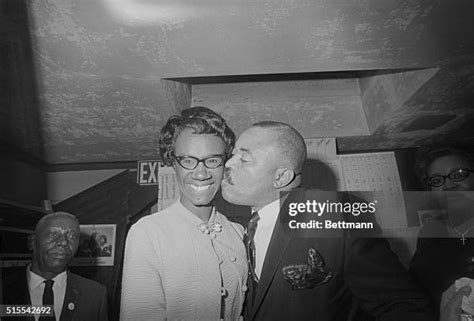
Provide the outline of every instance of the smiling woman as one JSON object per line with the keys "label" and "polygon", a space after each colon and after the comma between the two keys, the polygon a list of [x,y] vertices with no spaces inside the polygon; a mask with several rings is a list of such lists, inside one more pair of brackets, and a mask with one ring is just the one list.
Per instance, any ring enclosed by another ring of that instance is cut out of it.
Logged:
{"label": "smiling woman", "polygon": [[217,136],[210,134],[195,134],[191,128],[187,128],[179,134],[176,140],[174,153],[176,177],[181,194],[181,203],[188,209],[204,221],[209,220],[210,208],[213,199],[220,185],[223,174],[223,165],[225,144],[223,140]]}
{"label": "smiling woman", "polygon": [[247,271],[246,254],[242,240],[243,228],[239,225],[228,221],[225,216],[216,211],[213,205],[213,200],[220,187],[224,171],[224,163],[231,153],[235,139],[235,135],[220,115],[205,107],[194,107],[183,111],[179,116],[172,116],[160,132],[160,153],[165,164],[174,167],[180,192],[180,199],[172,205],[164,210],[140,219],[130,230],[126,242],[122,288],[121,320],[239,320],[244,299]]}
{"label": "smiling woman", "polygon": [[444,214],[425,223],[419,232],[416,251],[410,263],[410,269],[416,279],[427,291],[435,303],[443,308],[444,304],[455,292],[449,290],[456,287],[457,280],[464,277],[474,279],[474,217],[473,213],[474,203],[474,154],[472,146],[456,142],[438,141],[433,144],[422,146],[418,152],[416,166],[417,173],[426,190],[432,191],[439,204],[444,210]]}

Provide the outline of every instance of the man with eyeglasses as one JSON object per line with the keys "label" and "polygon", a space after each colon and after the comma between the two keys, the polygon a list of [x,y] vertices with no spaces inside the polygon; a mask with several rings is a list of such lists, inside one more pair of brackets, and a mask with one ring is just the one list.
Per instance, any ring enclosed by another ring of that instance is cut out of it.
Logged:
{"label": "man with eyeglasses", "polygon": [[426,190],[433,191],[446,210],[447,215],[433,220],[424,225],[419,233],[416,252],[411,260],[410,267],[413,274],[422,286],[427,290],[436,306],[440,307],[441,318],[445,320],[473,320],[466,312],[473,314],[474,310],[461,305],[462,297],[467,296],[471,293],[471,287],[467,285],[468,280],[456,281],[464,277],[474,279],[474,223],[474,154],[471,146],[462,144],[458,142],[435,142],[435,143],[421,147],[417,156],[416,167],[417,173]]}
{"label": "man with eyeglasses", "polygon": [[[14,305],[51,306],[50,315],[43,315],[35,314],[34,321],[62,321],[75,320],[104,321],[108,320],[106,287],[96,282],[79,276],[68,271],[68,265],[76,253],[78,248],[80,232],[78,219],[73,215],[62,211],[42,216],[36,226],[33,242],[33,251],[32,262],[24,269],[3,275],[3,304]],[[33,320],[33,318],[17,316],[11,320]]]}

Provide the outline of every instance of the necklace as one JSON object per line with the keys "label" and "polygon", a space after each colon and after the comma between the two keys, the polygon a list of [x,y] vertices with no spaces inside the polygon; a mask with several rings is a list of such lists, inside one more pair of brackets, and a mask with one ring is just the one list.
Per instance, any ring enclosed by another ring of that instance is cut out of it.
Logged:
{"label": "necklace", "polygon": [[463,244],[464,247],[465,243],[465,239],[466,241],[465,235],[474,228],[474,225],[469,228],[463,233],[459,232],[453,225],[451,225],[452,229],[459,235],[461,236],[461,240]]}

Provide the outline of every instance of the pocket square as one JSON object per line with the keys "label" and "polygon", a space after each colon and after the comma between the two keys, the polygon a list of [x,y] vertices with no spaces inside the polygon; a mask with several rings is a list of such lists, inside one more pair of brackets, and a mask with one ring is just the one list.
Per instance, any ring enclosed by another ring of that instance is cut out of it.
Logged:
{"label": "pocket square", "polygon": [[282,268],[283,278],[291,284],[293,290],[308,289],[314,288],[316,286],[321,285],[329,281],[332,277],[332,270],[326,266],[324,259],[321,254],[311,247],[308,251],[308,255],[307,264],[302,264],[288,265]]}

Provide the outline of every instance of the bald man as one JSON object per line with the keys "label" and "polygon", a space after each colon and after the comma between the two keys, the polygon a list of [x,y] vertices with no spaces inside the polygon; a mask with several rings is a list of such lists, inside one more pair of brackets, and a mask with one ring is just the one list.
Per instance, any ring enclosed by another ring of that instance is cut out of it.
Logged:
{"label": "bald man", "polygon": [[[288,228],[290,219],[301,219],[290,212],[292,204],[305,204],[309,200],[337,202],[339,196],[334,192],[316,192],[300,189],[301,173],[306,156],[306,145],[301,135],[288,124],[268,121],[255,124],[241,134],[234,149],[232,158],[226,162],[227,171],[222,186],[222,195],[228,202],[252,207],[253,213],[246,231],[245,240],[249,256],[249,279],[246,303],[246,320],[297,320],[340,321],[353,320],[357,305],[376,320],[400,320],[433,321],[432,308],[425,294],[410,280],[408,272],[402,266],[385,239],[356,237],[350,230],[338,229],[323,229],[301,230]],[[341,215],[330,213],[332,219],[342,219]]]}
{"label": "bald man", "polygon": [[[33,254],[32,261],[25,270],[6,276],[3,282],[3,304],[30,305],[38,306],[45,305],[54,305],[54,317],[45,320],[67,321],[71,320],[108,321],[106,289],[103,285],[69,272],[67,268],[78,249],[80,232],[79,223],[74,215],[63,212],[58,212],[46,215],[40,219],[36,226],[33,242]],[[33,318],[26,316],[23,320],[33,320],[38,321],[41,316],[37,315]],[[22,320],[17,317],[13,320]]]}

